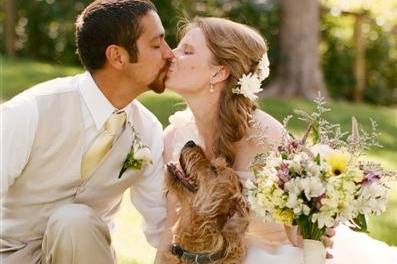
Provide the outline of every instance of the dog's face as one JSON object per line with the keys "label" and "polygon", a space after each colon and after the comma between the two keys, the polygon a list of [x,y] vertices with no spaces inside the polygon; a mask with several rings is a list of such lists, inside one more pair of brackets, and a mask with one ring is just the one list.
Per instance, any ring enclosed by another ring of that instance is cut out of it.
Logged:
{"label": "dog's face", "polygon": [[192,215],[198,215],[209,220],[214,220],[222,226],[236,213],[240,216],[244,217],[248,215],[248,206],[242,194],[242,186],[236,173],[228,166],[223,158],[219,158],[211,161],[207,159],[202,149],[192,141],[188,141],[182,149],[179,162],[180,162],[181,170],[172,164],[167,164],[169,173],[167,186],[169,191],[175,193],[181,203],[189,204]]}

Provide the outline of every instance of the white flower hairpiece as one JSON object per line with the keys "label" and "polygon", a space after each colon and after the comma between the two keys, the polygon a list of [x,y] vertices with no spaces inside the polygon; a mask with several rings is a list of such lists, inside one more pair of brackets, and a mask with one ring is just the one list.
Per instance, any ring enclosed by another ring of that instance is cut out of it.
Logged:
{"label": "white flower hairpiece", "polygon": [[270,72],[269,67],[270,64],[268,58],[267,53],[264,53],[258,64],[257,69],[254,73],[251,72],[247,74],[243,74],[243,76],[239,79],[237,87],[232,90],[233,94],[239,94],[243,95],[253,101],[257,99],[257,94],[263,90],[260,83],[268,77]]}

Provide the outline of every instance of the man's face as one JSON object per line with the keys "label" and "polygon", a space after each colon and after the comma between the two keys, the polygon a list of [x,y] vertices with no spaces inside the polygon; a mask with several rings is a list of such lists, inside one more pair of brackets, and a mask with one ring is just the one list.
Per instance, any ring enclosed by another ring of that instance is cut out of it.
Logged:
{"label": "man's face", "polygon": [[143,32],[137,40],[137,47],[138,51],[137,62],[129,64],[129,71],[134,82],[140,86],[147,87],[157,93],[160,93],[164,91],[164,83],[170,60],[173,56],[172,51],[164,39],[164,29],[160,19],[156,12],[150,11],[141,18],[140,22],[143,29]]}

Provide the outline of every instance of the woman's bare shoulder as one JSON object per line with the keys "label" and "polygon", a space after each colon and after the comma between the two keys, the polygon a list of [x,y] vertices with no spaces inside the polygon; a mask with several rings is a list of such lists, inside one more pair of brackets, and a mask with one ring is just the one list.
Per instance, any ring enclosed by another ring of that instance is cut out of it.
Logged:
{"label": "woman's bare shoulder", "polygon": [[261,134],[264,138],[265,140],[270,141],[267,143],[273,144],[271,145],[278,144],[281,140],[285,130],[282,124],[275,118],[269,114],[261,110],[256,110],[254,113],[253,118],[254,126],[253,124],[253,129],[250,130],[251,136],[255,136],[255,134]]}
{"label": "woman's bare shoulder", "polygon": [[282,124],[269,114],[265,112],[260,110],[256,110],[253,114],[253,119],[251,124],[251,128],[247,132],[246,137],[238,144],[237,149],[238,149],[236,157],[235,169],[243,171],[247,170],[255,156],[260,153],[266,152],[270,150],[273,146],[277,145],[281,142],[284,131]]}

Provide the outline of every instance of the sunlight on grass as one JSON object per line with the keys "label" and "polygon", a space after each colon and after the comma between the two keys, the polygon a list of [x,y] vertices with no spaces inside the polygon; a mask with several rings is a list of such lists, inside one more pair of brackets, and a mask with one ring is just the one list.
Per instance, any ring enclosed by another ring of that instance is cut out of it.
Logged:
{"label": "sunlight on grass", "polygon": [[83,71],[82,68],[76,67],[55,65],[44,62],[40,62],[28,60],[0,56],[0,63],[2,68],[2,72],[0,90],[0,96],[2,100],[6,100],[38,83],[55,78],[64,76],[73,75]]}
{"label": "sunlight on grass", "polygon": [[117,214],[116,221],[116,229],[113,235],[113,245],[116,250],[119,262],[120,263],[130,264],[134,263],[145,264],[153,263],[155,255],[155,249],[149,245],[142,231],[142,218],[135,208],[132,205],[129,199],[129,190],[124,194],[121,209]]}

